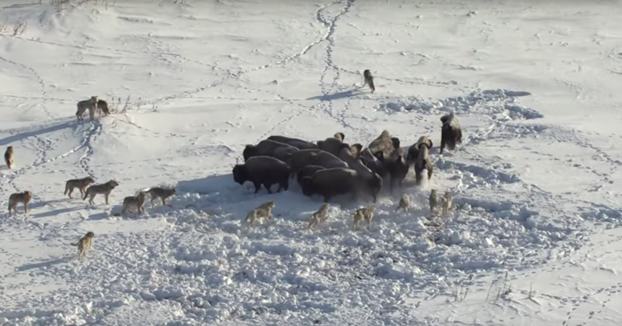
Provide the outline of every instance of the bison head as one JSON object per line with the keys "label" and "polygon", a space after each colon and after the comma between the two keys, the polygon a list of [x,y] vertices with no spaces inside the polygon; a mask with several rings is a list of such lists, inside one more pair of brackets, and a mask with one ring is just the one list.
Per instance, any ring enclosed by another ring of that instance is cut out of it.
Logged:
{"label": "bison head", "polygon": [[239,184],[242,185],[249,179],[248,174],[244,165],[238,164],[239,165],[235,165],[232,171],[233,177],[234,177],[234,181]]}

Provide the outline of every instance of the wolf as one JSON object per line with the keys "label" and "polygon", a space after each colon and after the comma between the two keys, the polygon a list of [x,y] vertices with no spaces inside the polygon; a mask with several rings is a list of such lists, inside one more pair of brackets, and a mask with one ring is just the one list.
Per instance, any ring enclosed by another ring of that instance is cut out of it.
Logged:
{"label": "wolf", "polygon": [[327,203],[323,203],[321,207],[314,213],[313,213],[309,222],[308,229],[314,228],[320,223],[326,220],[327,218],[327,213],[329,208],[329,204]]}
{"label": "wolf", "polygon": [[364,85],[362,86],[368,85],[371,90],[372,93],[374,93],[375,89],[373,78],[373,77],[369,69],[365,69],[363,74],[364,78]]}
{"label": "wolf", "polygon": [[177,189],[173,188],[153,187],[155,188],[150,188],[145,192],[151,195],[151,203],[153,206],[153,202],[157,199],[160,198],[162,202],[162,205],[166,205],[166,199],[176,194],[176,190]]}
{"label": "wolf", "polygon": [[249,227],[254,226],[255,222],[262,218],[269,221],[272,217],[272,213],[271,212],[275,205],[274,201],[269,201],[262,204],[249,212],[245,220],[245,221]]}
{"label": "wolf", "polygon": [[93,202],[94,197],[98,194],[105,194],[105,200],[106,204],[109,204],[109,196],[113,189],[119,185],[118,181],[111,180],[103,184],[93,185],[88,188],[83,196],[83,200],[90,196],[89,200],[89,204],[94,205],[94,200]]}
{"label": "wolf", "polygon": [[13,168],[14,160],[13,158],[14,154],[13,146],[8,146],[5,152],[4,157],[5,162],[9,170]]}
{"label": "wolf", "polygon": [[354,220],[353,228],[357,230],[359,226],[362,221],[366,221],[368,225],[368,229],[371,225],[371,222],[375,208],[375,204],[371,206],[355,210],[353,218]]}
{"label": "wolf", "polygon": [[86,178],[78,179],[72,179],[67,181],[66,184],[64,195],[68,195],[70,199],[74,198],[71,195],[74,189],[76,188],[80,189],[81,197],[84,197],[86,189],[87,186],[95,182],[93,178],[91,177],[84,177]]}
{"label": "wolf", "polygon": [[80,121],[84,119],[82,117],[84,113],[88,108],[91,120],[95,119],[94,118],[94,114],[97,109],[98,96],[91,96],[88,100],[84,100],[77,102],[77,110],[76,114],[78,121]]}
{"label": "wolf", "polygon": [[28,205],[32,198],[32,193],[29,191],[25,191],[18,193],[14,193],[9,196],[9,201],[8,205],[9,215],[10,215],[12,210],[16,213],[17,213],[17,209],[16,208],[18,203],[22,203],[24,206],[24,213],[28,213]]}
{"label": "wolf", "polygon": [[84,257],[86,254],[87,249],[93,249],[92,243],[94,235],[94,233],[90,231],[78,241],[78,242],[74,243],[71,243],[72,246],[77,246],[78,248],[78,253],[80,258]]}
{"label": "wolf", "polygon": [[123,214],[132,208],[136,208],[138,212],[139,215],[143,213],[144,213],[144,205],[146,200],[146,196],[145,192],[141,192],[136,196],[129,196],[124,198],[122,206],[122,210],[121,214]]}

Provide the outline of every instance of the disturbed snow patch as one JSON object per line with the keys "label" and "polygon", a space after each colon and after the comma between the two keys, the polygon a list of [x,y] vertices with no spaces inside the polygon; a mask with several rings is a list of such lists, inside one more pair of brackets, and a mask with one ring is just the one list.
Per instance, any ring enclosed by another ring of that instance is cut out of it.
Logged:
{"label": "disturbed snow patch", "polygon": [[[132,234],[114,233],[98,237],[95,244],[97,251],[90,253],[85,263],[55,264],[39,271],[39,276],[60,280],[72,278],[82,290],[75,293],[60,292],[47,299],[45,311],[30,311],[28,302],[2,315],[6,325],[20,325],[35,314],[39,325],[62,325],[68,323],[99,322],[120,310],[134,309],[155,302],[167,310],[179,312],[174,320],[182,325],[232,320],[272,321],[290,317],[332,323],[340,322],[341,311],[355,311],[364,307],[367,313],[377,316],[400,307],[402,297],[416,289],[430,295],[444,295],[450,293],[455,282],[482,272],[530,268],[543,263],[555,252],[570,252],[578,246],[570,227],[553,227],[546,217],[522,203],[477,200],[455,196],[455,203],[462,207],[444,219],[430,217],[426,192],[413,192],[415,206],[407,213],[395,213],[397,199],[380,197],[370,230],[350,231],[354,209],[370,203],[331,204],[329,219],[314,231],[306,230],[309,216],[321,205],[320,200],[310,199],[295,191],[269,195],[263,193],[252,195],[252,191],[236,185],[221,187],[232,176],[224,175],[213,179],[201,189],[196,182],[187,182],[184,186],[202,192],[180,192],[170,200],[170,206],[148,206],[145,219],[161,218],[173,226],[170,230]],[[241,224],[247,211],[268,200],[275,200],[274,219],[250,230]],[[488,183],[517,181],[511,175],[445,162]],[[85,309],[74,309],[83,306],[82,302],[89,302]]]}
{"label": "disturbed snow patch", "polygon": [[[314,232],[305,231],[308,217],[320,204],[297,193],[262,195],[251,201],[221,202],[222,196],[234,197],[245,189],[237,187],[226,194],[179,193],[170,203],[171,207],[148,208],[150,217],[163,217],[179,231],[153,232],[125,235],[120,233],[99,237],[96,244],[99,249],[81,266],[53,265],[39,273],[52,279],[66,279],[79,272],[80,280],[88,290],[69,296],[56,295],[47,304],[50,310],[36,312],[38,322],[56,326],[66,322],[99,321],[120,307],[131,307],[153,301],[183,311],[178,320],[186,322],[282,318],[286,316],[321,319],[324,314],[364,306],[373,314],[385,313],[387,307],[399,305],[399,298],[415,289],[437,294],[449,291],[454,281],[469,274],[490,270],[527,268],[545,261],[547,251],[572,245],[565,242],[572,230],[547,228],[538,214],[519,204],[464,201],[464,208],[443,221],[430,221],[424,193],[415,198],[416,207],[408,213],[395,213],[396,200],[381,198],[370,230],[350,232],[352,209],[336,204],[331,207],[329,220]],[[275,200],[274,220],[253,229],[245,229],[240,223],[248,210],[266,200]],[[20,325],[29,315],[27,306],[19,311],[7,312],[4,316],[8,325]],[[80,302],[90,302],[90,308],[73,310]],[[114,279],[110,275],[124,275]]]}
{"label": "disturbed snow patch", "polygon": [[521,181],[517,175],[499,171],[493,167],[484,167],[450,161],[439,158],[436,162],[436,166],[442,170],[454,170],[457,175],[462,179],[466,179],[467,183],[472,187],[479,187],[477,188],[493,185],[498,185],[502,183],[516,183]]}
{"label": "disturbed snow patch", "polygon": [[379,104],[375,106],[376,110],[385,112],[389,114],[397,112],[415,112],[425,114],[437,114],[446,113],[453,111],[459,114],[478,113],[492,115],[494,120],[526,120],[542,118],[544,116],[533,109],[522,106],[516,103],[517,97],[531,95],[527,92],[503,90],[502,88],[497,90],[492,90],[474,91],[465,96],[452,97],[435,101],[428,101],[415,96],[399,98],[381,98]]}

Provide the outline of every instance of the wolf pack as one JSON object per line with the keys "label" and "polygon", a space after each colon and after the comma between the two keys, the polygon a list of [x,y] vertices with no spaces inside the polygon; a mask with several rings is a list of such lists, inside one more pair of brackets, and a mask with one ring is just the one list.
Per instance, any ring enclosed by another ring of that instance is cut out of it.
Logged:
{"label": "wolf pack", "polygon": [[[246,144],[242,154],[245,163],[234,165],[232,171],[233,181],[241,185],[249,181],[254,185],[254,194],[264,188],[272,195],[272,185],[278,185],[276,192],[288,191],[290,179],[296,178],[304,195],[310,197],[318,195],[323,197],[323,205],[309,217],[308,229],[314,229],[328,218],[329,203],[334,196],[350,195],[353,201],[366,196],[373,201],[373,205],[354,210],[352,227],[356,230],[364,222],[370,227],[377,198],[384,185],[388,184],[389,191],[393,195],[395,188],[403,188],[403,182],[411,168],[415,171],[416,185],[420,186],[425,179],[430,180],[433,174],[433,166],[429,153],[434,143],[426,136],[421,136],[415,143],[404,150],[398,137],[392,136],[388,130],[383,130],[380,135],[365,147],[359,143],[350,144],[345,141],[345,134],[339,131],[331,137],[314,142],[280,135],[272,135],[256,144]],[[91,176],[66,181],[64,194],[73,200],[72,192],[77,188],[80,192],[82,200],[89,198],[89,204],[93,205],[96,195],[103,195],[105,202],[109,206],[109,196],[119,183],[113,179],[97,185]],[[121,216],[134,209],[139,215],[143,213],[147,195],[151,195],[151,205],[159,198],[164,206],[167,199],[176,194],[175,187],[152,187],[138,191],[136,195],[123,197]],[[446,149],[453,151],[462,141],[462,130],[455,113],[451,112],[440,117],[441,125],[440,155]],[[92,95],[89,99],[77,102],[76,118],[82,122],[84,113],[88,110],[90,119],[95,119],[95,113],[105,116],[110,114],[108,102]],[[271,220],[275,201],[271,200],[260,205],[249,212],[244,220],[245,224],[250,227],[261,221]],[[428,205],[432,214],[437,215],[439,208],[445,217],[452,208],[452,197],[449,191],[439,198],[436,189],[431,189]],[[8,211],[17,213],[17,205],[22,203],[24,212],[28,214],[28,205],[34,196],[27,190],[9,195]],[[70,244],[78,247],[79,258],[84,257],[88,249],[92,249],[94,233],[90,230],[78,242]],[[401,195],[396,211],[408,211],[414,203],[407,193]],[[14,169],[14,146],[8,146],[3,156],[8,169]],[[367,68],[363,74],[364,81],[363,86],[368,86],[373,94],[375,87],[372,74]]]}
{"label": "wolf pack", "polygon": [[[116,180],[110,180],[104,183],[99,184],[95,184],[95,180],[90,176],[80,178],[66,180],[64,194],[73,200],[72,194],[75,189],[79,189],[82,201],[89,197],[89,204],[94,205],[94,198],[98,195],[103,195],[106,204],[109,205],[109,197],[112,192],[119,184]],[[135,210],[140,215],[145,212],[144,206],[147,199],[147,194],[151,196],[150,204],[155,205],[154,203],[157,199],[161,200],[162,205],[166,205],[166,200],[176,193],[175,187],[160,187],[158,186],[140,190],[137,195],[124,197],[122,204],[121,216],[125,214],[131,210]],[[110,114],[110,110],[107,102],[95,96],[91,96],[89,99],[78,101],[76,105],[77,106],[76,115],[78,121],[82,121],[83,117],[87,110],[89,111],[90,120],[94,120],[97,113],[101,116],[106,116]],[[8,205],[8,214],[17,213],[17,205],[22,203],[24,213],[28,213],[28,205],[32,201],[33,195],[30,189],[22,192],[13,193],[9,196]],[[78,253],[80,258],[84,257],[88,249],[92,249],[92,243],[95,232],[89,231],[77,242],[70,244],[78,247]],[[8,169],[14,169],[14,160],[15,154],[13,146],[8,146],[4,154],[4,160]]]}

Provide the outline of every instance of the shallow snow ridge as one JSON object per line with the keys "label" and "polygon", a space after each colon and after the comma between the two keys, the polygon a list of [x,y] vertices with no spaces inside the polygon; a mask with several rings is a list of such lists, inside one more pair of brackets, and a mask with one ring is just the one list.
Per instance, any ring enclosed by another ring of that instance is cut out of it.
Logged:
{"label": "shallow snow ridge", "polygon": [[465,96],[453,97],[436,101],[427,101],[416,96],[393,99],[389,98],[381,98],[375,109],[389,113],[396,111],[401,112],[408,112],[420,114],[431,114],[436,115],[453,111],[459,116],[477,113],[490,115],[497,119],[504,117],[513,120],[526,120],[542,118],[543,115],[532,109],[515,104],[517,97],[531,95],[527,92],[517,91],[500,90],[491,90],[475,91]]}

